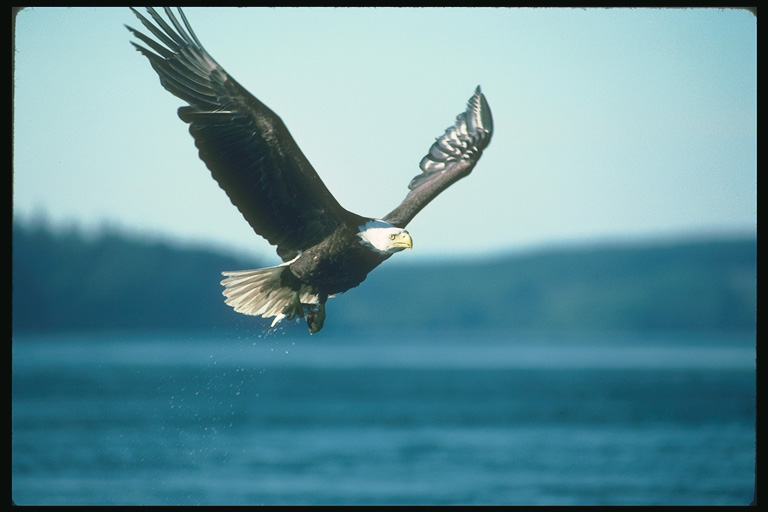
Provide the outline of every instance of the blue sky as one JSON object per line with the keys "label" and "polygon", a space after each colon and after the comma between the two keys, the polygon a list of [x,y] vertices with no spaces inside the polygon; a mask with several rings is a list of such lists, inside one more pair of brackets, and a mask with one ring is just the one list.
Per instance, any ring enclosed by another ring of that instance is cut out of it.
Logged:
{"label": "blue sky", "polygon": [[[372,217],[383,216],[401,201],[424,153],[462,109],[476,86],[480,83],[493,111],[495,134],[475,172],[439,196],[408,227],[415,241],[407,260],[477,256],[561,244],[756,231],[756,19],[749,11],[713,9],[293,8],[191,8],[184,11],[204,46],[231,75],[280,115],[328,187],[346,209]],[[139,22],[127,8],[29,8],[16,17],[14,123],[13,215],[26,219],[43,217],[53,224],[95,230],[111,225],[129,232],[256,253],[277,261],[273,249],[254,233],[211,178],[176,110],[182,102],[163,89],[146,59],[133,49],[125,23],[139,28]]]}

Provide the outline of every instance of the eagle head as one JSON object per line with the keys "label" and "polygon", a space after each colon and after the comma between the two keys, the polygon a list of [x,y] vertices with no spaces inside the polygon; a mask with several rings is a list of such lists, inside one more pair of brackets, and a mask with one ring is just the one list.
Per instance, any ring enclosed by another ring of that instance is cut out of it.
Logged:
{"label": "eagle head", "polygon": [[412,248],[413,243],[410,234],[404,229],[380,220],[371,220],[360,226],[360,230],[357,234],[362,244],[371,249],[381,254],[390,255],[408,248]]}

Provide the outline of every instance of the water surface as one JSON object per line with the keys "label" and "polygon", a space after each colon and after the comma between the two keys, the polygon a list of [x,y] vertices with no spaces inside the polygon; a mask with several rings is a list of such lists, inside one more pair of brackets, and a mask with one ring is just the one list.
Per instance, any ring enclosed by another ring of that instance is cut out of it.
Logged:
{"label": "water surface", "polygon": [[338,337],[186,335],[168,333],[147,335],[59,335],[44,337],[13,336],[12,493],[17,504],[506,504],[519,505],[598,504],[659,504],[682,505],[747,504],[751,500],[754,480],[755,354],[753,337],[681,336],[551,339],[491,336],[479,340],[462,334],[363,341]]}

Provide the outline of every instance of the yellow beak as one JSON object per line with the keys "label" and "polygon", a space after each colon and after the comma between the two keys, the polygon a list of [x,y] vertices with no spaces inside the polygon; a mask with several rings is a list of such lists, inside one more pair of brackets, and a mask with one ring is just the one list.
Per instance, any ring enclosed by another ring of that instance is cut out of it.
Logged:
{"label": "yellow beak", "polygon": [[413,245],[412,238],[407,231],[402,231],[392,243],[393,246],[399,248],[412,248]]}

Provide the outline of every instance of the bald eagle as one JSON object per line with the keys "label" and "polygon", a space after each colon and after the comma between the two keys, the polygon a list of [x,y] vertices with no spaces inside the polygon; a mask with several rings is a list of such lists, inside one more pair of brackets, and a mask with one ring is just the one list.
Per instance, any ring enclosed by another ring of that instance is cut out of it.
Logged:
{"label": "bald eagle", "polygon": [[406,197],[397,207],[382,218],[360,216],[343,208],[326,187],[278,116],[231,77],[201,45],[182,11],[178,11],[182,24],[168,7],[164,9],[169,22],[149,7],[148,12],[154,23],[135,10],[131,9],[154,39],[130,27],[125,26],[144,46],[133,41],[134,47],[150,61],[164,88],[188,104],[178,109],[178,116],[186,123],[203,160],[214,178],[256,233],[273,245],[283,263],[277,266],[252,270],[223,272],[224,300],[238,313],[273,318],[271,328],[282,320],[305,316],[310,333],[321,331],[325,320],[325,305],[328,298],[358,286],[371,271],[394,254],[412,246],[412,237],[405,228],[414,216],[443,190],[472,171],[490,141],[493,127],[490,109],[479,85],[469,100],[466,110],[458,115],[455,122],[436,140],[420,163],[421,173],[412,179]]}

